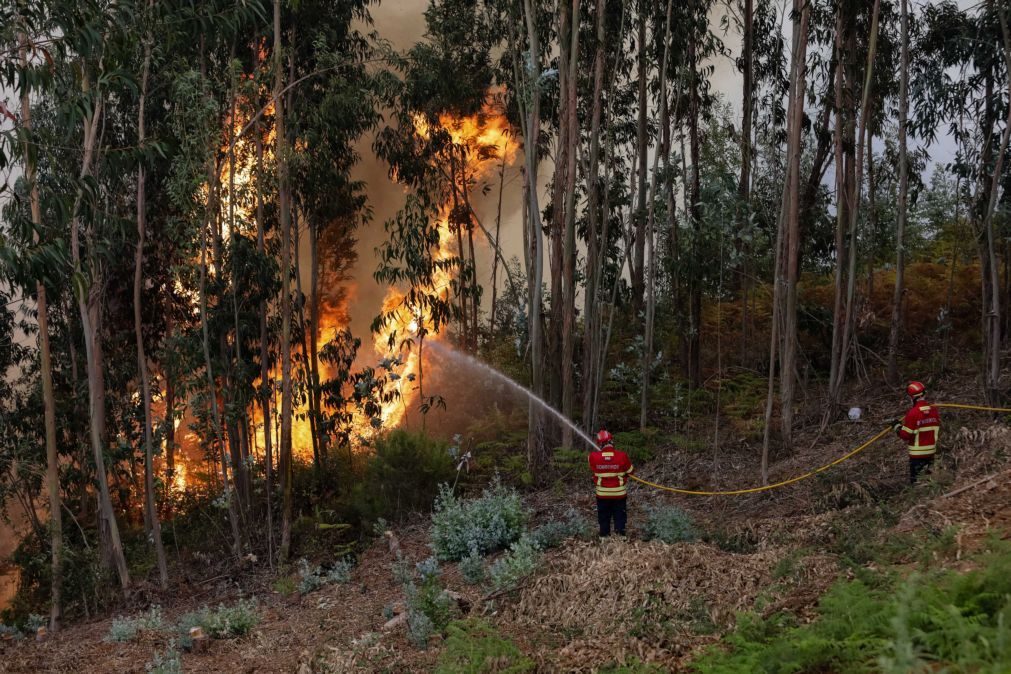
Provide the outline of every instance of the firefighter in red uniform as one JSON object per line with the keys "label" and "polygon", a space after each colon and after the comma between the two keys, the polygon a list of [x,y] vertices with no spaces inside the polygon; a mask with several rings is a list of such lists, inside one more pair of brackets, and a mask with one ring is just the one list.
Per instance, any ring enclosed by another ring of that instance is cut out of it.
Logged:
{"label": "firefighter in red uniform", "polygon": [[922,472],[930,472],[939,438],[940,428],[940,417],[938,409],[925,400],[925,387],[921,382],[913,381],[908,384],[906,391],[913,405],[902,420],[896,420],[893,424],[893,429],[901,439],[907,443],[909,453],[910,483],[914,484]]}
{"label": "firefighter in red uniform", "polygon": [[600,537],[610,536],[612,519],[616,533],[621,536],[625,535],[627,516],[626,504],[628,476],[632,474],[634,469],[627,454],[614,448],[612,434],[601,428],[596,437],[599,448],[589,454],[589,464],[595,484]]}

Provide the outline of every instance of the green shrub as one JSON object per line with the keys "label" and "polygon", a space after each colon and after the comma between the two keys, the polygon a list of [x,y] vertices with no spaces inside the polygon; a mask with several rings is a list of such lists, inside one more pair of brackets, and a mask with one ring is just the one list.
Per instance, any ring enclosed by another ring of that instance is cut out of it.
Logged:
{"label": "green shrub", "polygon": [[539,549],[545,550],[559,546],[564,541],[569,538],[591,538],[594,532],[592,524],[575,509],[570,509],[563,520],[549,522],[535,528],[531,533],[532,540]]}
{"label": "green shrub", "polygon": [[498,635],[497,630],[482,619],[468,619],[451,623],[448,627],[446,640],[436,668],[437,674],[480,674],[491,671],[507,674],[518,674],[536,671],[535,663],[525,656],[513,642]]}
{"label": "green shrub", "polygon": [[351,572],[355,565],[353,559],[345,558],[337,561],[328,569],[324,569],[320,566],[312,566],[304,558],[299,561],[300,582],[298,588],[302,594],[307,594],[319,588],[332,583],[343,584],[349,582]]}
{"label": "green shrub", "polygon": [[651,460],[655,456],[659,434],[658,429],[654,428],[648,428],[641,430],[614,433],[614,444],[616,448],[624,451],[635,465]]}
{"label": "green shrub", "polygon": [[734,674],[748,672],[782,673],[827,671],[851,673],[936,671],[1001,673],[1011,671],[1011,547],[1002,544],[996,552],[980,558],[980,569],[963,574],[951,571],[936,571],[912,576],[900,582],[893,575],[879,574],[874,578],[840,581],[819,602],[817,620],[798,626],[788,616],[776,615],[763,619],[753,615],[741,616],[736,630],[725,638],[730,650],[712,650],[694,663],[694,671],[706,674]]}
{"label": "green shrub", "polygon": [[472,585],[479,585],[485,582],[487,575],[483,558],[476,549],[472,549],[470,554],[459,562],[459,569],[465,581]]}
{"label": "green shrub", "polygon": [[161,606],[155,605],[148,612],[132,617],[118,617],[114,618],[108,634],[105,640],[115,642],[125,642],[133,640],[141,630],[160,630],[163,626]]}
{"label": "green shrub", "polygon": [[415,565],[412,572],[406,559],[400,558],[395,566],[395,574],[402,583],[407,605],[407,624],[409,641],[418,648],[426,649],[430,639],[434,634],[443,632],[451,621],[456,617],[458,610],[456,602],[440,584],[441,571],[437,558],[431,557]]}
{"label": "green shrub", "polygon": [[220,639],[243,636],[249,633],[259,620],[256,600],[241,599],[234,606],[227,606],[220,604],[215,610],[204,606],[196,611],[185,614],[180,617],[177,627],[180,634],[180,643],[185,647],[189,647],[191,643],[189,632],[190,628],[200,626],[209,637]]}
{"label": "green shrub", "polygon": [[419,433],[396,430],[376,439],[375,453],[369,460],[363,477],[354,489],[352,497],[353,508],[364,522],[384,518],[400,521],[413,512],[428,512],[439,490],[439,484],[452,481],[455,475],[455,464],[446,444]]}
{"label": "green shrub", "polygon": [[469,500],[458,499],[446,485],[441,485],[432,520],[432,547],[439,559],[445,561],[458,561],[475,549],[482,554],[505,547],[518,539],[523,530],[526,519],[520,496],[515,490],[504,486],[497,476],[490,486],[484,490],[480,498]]}
{"label": "green shrub", "polygon": [[156,652],[151,660],[145,666],[145,671],[151,674],[182,674],[181,654],[176,650],[174,641],[170,641],[168,649],[163,652]]}
{"label": "green shrub", "polygon": [[644,537],[648,540],[656,540],[669,544],[692,540],[696,537],[695,528],[688,514],[683,510],[674,506],[648,507],[646,520],[644,526]]}
{"label": "green shrub", "polygon": [[507,553],[494,562],[491,567],[489,575],[493,589],[500,590],[512,588],[518,585],[520,581],[534,572],[541,557],[540,551],[530,536],[525,534],[517,542],[512,545]]}

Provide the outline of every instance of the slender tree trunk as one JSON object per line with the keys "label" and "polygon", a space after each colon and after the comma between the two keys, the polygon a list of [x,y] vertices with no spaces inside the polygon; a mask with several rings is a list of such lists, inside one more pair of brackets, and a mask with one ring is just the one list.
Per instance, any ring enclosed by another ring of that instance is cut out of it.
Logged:
{"label": "slender tree trunk", "polygon": [[[144,467],[145,497],[145,516],[154,544],[161,588],[166,589],[168,585],[167,563],[161,533],[161,528],[155,501],[151,397],[151,388],[143,337],[142,308],[143,266],[146,229],[145,161],[141,159],[137,170],[136,221],[138,239],[136,245],[133,298],[134,308],[134,321],[138,367],[142,392],[144,423],[145,462]],[[148,33],[144,40],[144,59],[142,69],[138,116],[138,146],[143,149],[146,139],[145,110],[153,37]],[[149,0],[148,11],[152,8],[153,0]]]}
{"label": "slender tree trunk", "polygon": [[685,192],[690,194],[689,211],[694,232],[689,268],[691,269],[689,299],[688,372],[689,386],[694,389],[699,388],[702,380],[701,367],[701,320],[702,300],[700,246],[703,213],[702,209],[700,171],[701,157],[699,123],[700,109],[696,35],[689,38],[688,57],[690,72],[689,113],[689,143],[691,155],[691,188]]}
{"label": "slender tree trunk", "polygon": [[584,293],[584,337],[582,425],[587,432],[592,432],[594,399],[596,395],[596,380],[595,363],[598,357],[599,333],[597,326],[598,309],[597,305],[599,277],[597,272],[599,255],[600,207],[599,163],[600,159],[600,137],[606,42],[605,20],[606,10],[606,0],[596,0],[595,11],[595,36],[596,42],[593,69],[593,93],[589,140],[589,153],[587,173],[588,216],[586,274]]}
{"label": "slender tree trunk", "polygon": [[[646,304],[644,342],[641,367],[640,430],[645,430],[648,424],[649,394],[654,345],[654,324],[656,300],[656,261],[655,236],[657,176],[660,156],[667,157],[670,148],[665,145],[669,134],[663,133],[664,141],[654,156],[649,189],[648,211],[646,231],[647,242],[646,283]],[[667,0],[666,7],[664,29],[663,56],[660,72],[659,102],[661,123],[665,125],[669,122],[667,80],[670,42],[672,0]],[[671,176],[666,176],[665,180],[670,180]]]}
{"label": "slender tree trunk", "polygon": [[802,151],[802,130],[806,89],[806,59],[810,17],[810,5],[804,0],[798,0],[795,10],[801,12],[798,41],[795,46],[795,66],[793,90],[791,94],[793,99],[791,128],[788,134],[787,211],[785,219],[786,235],[784,243],[785,299],[783,322],[783,346],[780,376],[782,415],[782,433],[784,445],[792,448],[792,437],[796,375],[797,317],[797,286],[799,278],[800,225],[799,220],[800,202],[800,163]]}
{"label": "slender tree trunk", "polygon": [[749,284],[749,269],[748,264],[750,253],[748,230],[750,226],[750,208],[751,172],[753,157],[752,141],[754,104],[754,64],[753,43],[754,21],[754,0],[743,0],[742,6],[743,40],[741,60],[742,83],[742,119],[740,141],[741,163],[738,190],[737,246],[740,260],[737,285],[740,290],[742,307],[741,318],[741,343],[740,364],[745,367],[747,356],[748,326],[747,296]]}
{"label": "slender tree trunk", "polygon": [[[502,151],[502,160],[500,168],[500,179],[497,211],[496,215],[494,247],[497,253],[493,256],[491,281],[492,292],[489,322],[489,335],[494,336],[496,331],[497,305],[498,292],[497,287],[497,274],[501,249],[500,237],[504,188],[504,176],[508,146],[508,139]],[[509,276],[509,270],[505,267],[504,272]]]}
{"label": "slender tree trunk", "polygon": [[274,0],[273,29],[274,36],[275,110],[276,143],[275,156],[277,161],[279,218],[281,233],[281,301],[282,323],[281,348],[282,387],[280,429],[280,464],[282,491],[282,526],[279,559],[282,563],[287,561],[290,553],[292,513],[292,404],[291,353],[291,296],[290,292],[291,260],[291,228],[289,198],[287,144],[284,110],[282,60],[281,15],[280,0]]}
{"label": "slender tree trunk", "polygon": [[638,33],[637,42],[638,54],[637,79],[638,113],[636,132],[636,192],[638,199],[635,206],[634,220],[635,224],[632,273],[632,306],[636,317],[643,305],[645,270],[646,189],[647,160],[649,140],[647,132],[648,105],[647,90],[649,72],[648,67],[647,20],[649,3],[644,0],[638,0]]}
{"label": "slender tree trunk", "polygon": [[[532,380],[535,394],[542,395],[544,390],[543,369],[543,355],[544,341],[542,323],[543,244],[539,202],[537,193],[538,173],[537,140],[540,133],[540,92],[541,54],[533,0],[524,0],[524,21],[527,29],[529,53],[528,65],[525,79],[530,99],[527,110],[524,134],[524,150],[526,167],[528,231],[533,250],[531,254],[533,269],[529,303],[530,309],[529,323],[530,329]],[[543,419],[537,403],[530,400],[528,414],[528,469],[533,474],[539,474],[547,460],[543,434]]]}
{"label": "slender tree trunk", "polygon": [[[267,318],[267,304],[265,300],[261,300],[259,307],[260,339],[260,389],[258,396],[261,408],[263,425],[266,505],[266,533],[269,564],[273,567],[274,561],[273,544],[273,447],[271,402],[273,395],[273,390],[270,366],[270,351]],[[261,182],[263,178],[263,142],[261,129],[258,122],[254,129],[256,152],[256,171],[255,214],[257,229],[257,251],[261,257],[266,255],[264,214]]]}
{"label": "slender tree trunk", "polygon": [[872,11],[871,29],[859,116],[859,132],[855,135],[856,146],[855,175],[851,184],[849,211],[849,252],[846,300],[838,356],[839,360],[834,381],[830,382],[829,408],[834,411],[838,406],[855,328],[855,289],[856,281],[857,237],[859,218],[859,207],[862,179],[865,129],[867,125],[869,106],[877,44],[880,8],[880,0],[875,0]]}
{"label": "slender tree trunk", "polygon": [[[93,264],[89,281],[74,288],[81,319],[85,344],[89,399],[90,438],[96,469],[96,479],[99,489],[99,505],[101,521],[100,533],[105,546],[105,555],[117,572],[121,587],[125,591],[131,584],[118,527],[112,505],[104,459],[105,419],[105,398],[100,320],[102,278]],[[103,95],[96,93],[94,106],[83,124],[83,153],[79,181],[83,183],[91,174],[97,139],[99,122],[103,113]],[[81,228],[80,208],[83,197],[83,188],[79,186],[71,215],[71,248],[74,271],[77,278],[86,278],[81,258]],[[89,77],[85,65],[81,92],[87,97],[92,94]],[[94,249],[92,232],[89,238],[89,252]]]}
{"label": "slender tree trunk", "polygon": [[[562,330],[562,412],[566,418],[572,419],[575,398],[574,344],[576,283],[575,268],[576,258],[575,205],[577,154],[580,141],[580,131],[577,112],[580,6],[579,0],[571,0],[570,19],[570,41],[568,65],[566,115],[563,122],[568,127],[566,137],[568,146],[566,156],[564,265],[563,274],[564,300]],[[563,424],[563,446],[571,447],[573,439],[572,428]]]}
{"label": "slender tree trunk", "polygon": [[[39,345],[43,401],[46,451],[46,484],[50,519],[49,526],[51,554],[50,611],[49,630],[55,633],[60,630],[62,617],[63,542],[61,500],[59,476],[59,457],[56,440],[55,400],[49,328],[49,314],[46,288],[41,279],[36,282],[36,302],[39,330]],[[23,146],[25,179],[30,187],[30,209],[36,245],[41,242],[42,231],[41,201],[37,182],[36,163],[36,153],[29,141],[33,132],[29,87],[26,83],[21,92],[21,120],[24,142]],[[20,66],[23,71],[28,71],[28,36],[23,30],[19,35],[19,54]]]}
{"label": "slender tree trunk", "polygon": [[328,434],[325,428],[322,410],[320,374],[318,353],[319,349],[319,340],[322,336],[320,332],[319,256],[318,252],[319,224],[310,224],[308,231],[310,239],[310,326],[309,333],[310,345],[309,361],[310,365],[311,387],[310,393],[312,412],[315,418],[315,427],[314,431],[318,439],[318,449],[321,459],[325,460],[327,454]]}
{"label": "slender tree trunk", "polygon": [[[989,284],[989,307],[986,313],[986,337],[987,347],[985,369],[985,391],[988,404],[995,406],[1001,404],[1000,379],[1001,329],[1000,284],[999,271],[996,255],[993,216],[995,211],[1005,157],[1011,137],[1011,75],[1008,76],[1008,110],[998,152],[994,161],[988,198],[982,223],[986,234],[986,250],[989,266],[989,278],[983,281]],[[1003,39],[1003,54],[1008,73],[1011,74],[1011,34],[1008,27],[1006,10],[1002,4],[998,10]]]}

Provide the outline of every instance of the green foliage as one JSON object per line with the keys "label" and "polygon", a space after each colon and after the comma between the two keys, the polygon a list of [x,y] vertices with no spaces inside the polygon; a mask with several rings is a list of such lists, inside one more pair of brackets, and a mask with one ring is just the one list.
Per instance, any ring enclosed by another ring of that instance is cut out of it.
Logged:
{"label": "green foliage", "polygon": [[545,550],[556,547],[569,538],[590,539],[594,533],[593,525],[574,509],[570,509],[563,520],[549,522],[535,528],[531,531],[530,536],[535,546],[541,550]]}
{"label": "green foliage", "polygon": [[163,652],[156,652],[151,660],[145,666],[145,671],[151,674],[182,674],[182,670],[181,654],[176,650],[174,641],[170,641],[169,647]]}
{"label": "green foliage", "polygon": [[380,517],[399,521],[413,512],[428,511],[439,490],[439,484],[452,481],[455,474],[455,465],[445,443],[431,438],[421,433],[396,430],[377,439],[375,443],[375,453],[368,462],[364,475],[354,490],[352,498],[354,508],[364,521],[374,521]]}
{"label": "green foliage", "polygon": [[443,485],[435,504],[435,511],[432,517],[431,545],[439,560],[456,562],[475,550],[482,554],[505,547],[518,539],[522,533],[526,520],[520,496],[515,490],[504,486],[497,477],[478,499],[463,500],[454,495],[448,486]]}
{"label": "green foliage", "polygon": [[117,617],[113,619],[106,641],[123,642],[132,641],[141,630],[161,630],[164,624],[161,607],[155,604],[148,612],[132,617]]}
{"label": "green foliage", "polygon": [[[443,632],[459,611],[456,602],[440,584],[439,579],[441,572],[438,561],[431,557],[415,565],[416,575],[409,575],[403,584],[407,603],[407,617],[408,637],[412,644],[421,649],[427,648],[428,642],[434,634]],[[400,574],[405,574],[401,569]]]}
{"label": "green foliage", "polygon": [[480,674],[491,671],[512,674],[537,671],[534,662],[525,656],[513,642],[500,636],[495,628],[483,620],[472,618],[450,623],[447,629],[447,637],[435,671],[439,674]]}
{"label": "green foliage", "polygon": [[525,534],[510,547],[509,551],[492,564],[489,574],[493,589],[498,590],[515,588],[522,580],[534,572],[541,558],[541,552],[531,536]]}
{"label": "green foliage", "polygon": [[647,428],[642,430],[620,432],[614,433],[614,443],[616,448],[626,452],[634,465],[651,460],[655,456],[659,432],[657,428]]}
{"label": "green foliage", "polygon": [[298,588],[302,594],[306,594],[326,585],[334,583],[343,584],[349,582],[351,572],[355,565],[354,560],[350,558],[344,558],[337,561],[328,569],[323,569],[320,565],[312,566],[304,558],[299,561],[299,570],[300,580]]}
{"label": "green foliage", "polygon": [[652,506],[647,509],[646,520],[644,524],[644,539],[649,540],[656,540],[669,544],[696,539],[696,533],[695,528],[688,514],[683,510],[675,506]]}
{"label": "green foliage", "polygon": [[459,563],[459,570],[465,581],[472,585],[479,585],[485,582],[487,575],[483,558],[475,548],[465,557]]}
{"label": "green foliage", "polygon": [[741,615],[736,631],[725,639],[729,650],[711,650],[694,664],[695,671],[705,674],[733,674],[749,672],[784,673],[830,671],[854,673],[932,671],[987,672],[997,673],[1011,671],[1011,547],[1003,544],[980,560],[980,569],[963,574],[952,571],[937,571],[913,575],[902,581],[887,575],[839,582],[820,600],[816,621],[798,626],[782,614],[763,619],[754,615]]}
{"label": "green foliage", "polygon": [[272,589],[282,595],[286,596],[294,593],[298,588],[299,584],[293,576],[289,575],[285,575],[276,579],[272,585]]}
{"label": "green foliage", "polygon": [[209,637],[220,639],[245,636],[259,621],[257,602],[253,600],[240,599],[237,603],[231,606],[220,604],[215,610],[204,606],[196,611],[185,614],[178,620],[177,627],[181,635],[180,642],[185,647],[190,646],[189,628],[200,626]]}

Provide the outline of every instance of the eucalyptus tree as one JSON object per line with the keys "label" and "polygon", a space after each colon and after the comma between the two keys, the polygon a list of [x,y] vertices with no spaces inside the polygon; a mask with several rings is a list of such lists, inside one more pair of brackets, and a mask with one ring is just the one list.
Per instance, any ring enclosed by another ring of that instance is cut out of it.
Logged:
{"label": "eucalyptus tree", "polygon": [[[962,10],[955,2],[944,1],[927,5],[922,11],[923,31],[913,52],[910,96],[913,110],[909,128],[928,143],[934,142],[942,128],[955,141],[957,149],[951,168],[961,183],[969,202],[968,218],[976,240],[982,269],[983,291],[982,317],[984,390],[988,403],[995,405],[1000,401],[1001,323],[1001,288],[997,258],[997,235],[994,225],[994,214],[1001,199],[1008,170],[1004,157],[1011,131],[1011,52],[1003,7],[989,1]],[[947,76],[950,71],[958,72],[958,77]]]}

